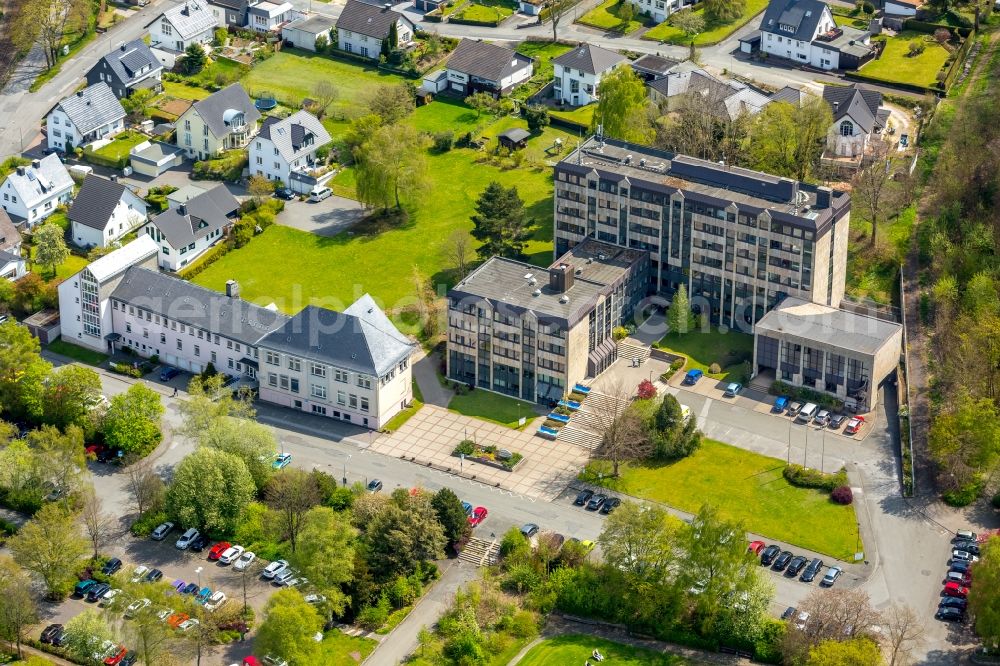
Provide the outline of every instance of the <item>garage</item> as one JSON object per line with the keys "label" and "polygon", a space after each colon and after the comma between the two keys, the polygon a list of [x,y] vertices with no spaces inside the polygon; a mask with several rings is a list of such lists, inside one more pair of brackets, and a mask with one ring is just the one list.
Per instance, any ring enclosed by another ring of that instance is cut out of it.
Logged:
{"label": "garage", "polygon": [[134,147],[130,153],[130,163],[135,173],[154,178],[159,176],[166,171],[182,164],[184,152],[181,148],[157,141],[146,141]]}

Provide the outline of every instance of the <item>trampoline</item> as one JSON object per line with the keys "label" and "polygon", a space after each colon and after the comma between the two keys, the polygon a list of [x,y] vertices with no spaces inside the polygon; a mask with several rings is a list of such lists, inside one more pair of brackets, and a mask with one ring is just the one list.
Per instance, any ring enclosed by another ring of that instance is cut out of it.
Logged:
{"label": "trampoline", "polygon": [[267,92],[263,92],[254,102],[256,108],[260,111],[268,111],[273,109],[277,106],[277,102],[273,93]]}

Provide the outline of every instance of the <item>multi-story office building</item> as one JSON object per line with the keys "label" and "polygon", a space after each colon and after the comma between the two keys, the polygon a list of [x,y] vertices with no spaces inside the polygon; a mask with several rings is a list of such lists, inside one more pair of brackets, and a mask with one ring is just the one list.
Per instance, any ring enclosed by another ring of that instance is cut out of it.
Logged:
{"label": "multi-story office building", "polygon": [[576,382],[604,371],[617,357],[617,347],[612,336],[613,329],[627,320],[648,290],[650,265],[647,252],[627,249],[589,239],[575,245],[547,270],[514,260],[492,257],[448,292],[448,378],[481,388],[537,402],[557,400]]}
{"label": "multi-story office building", "polygon": [[555,167],[555,256],[560,256],[588,238],[649,253],[650,265],[648,290],[669,297],[684,283],[695,305],[717,322],[749,332],[753,324],[784,297],[791,296],[837,308],[844,294],[850,207],[850,195],[790,179],[593,136]]}

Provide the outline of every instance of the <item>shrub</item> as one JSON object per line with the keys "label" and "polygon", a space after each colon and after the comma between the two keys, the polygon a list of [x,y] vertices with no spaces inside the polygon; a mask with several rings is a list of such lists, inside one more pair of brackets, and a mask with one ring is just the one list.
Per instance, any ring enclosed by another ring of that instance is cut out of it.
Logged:
{"label": "shrub", "polygon": [[718,363],[712,363],[709,367],[709,373],[714,374],[721,373],[722,369]]}
{"label": "shrub", "polygon": [[831,493],[831,498],[835,503],[843,505],[850,505],[853,501],[853,494],[851,488],[848,486],[837,486]]}
{"label": "shrub", "polygon": [[810,469],[794,464],[789,464],[783,470],[783,476],[790,484],[800,487],[821,489],[831,492],[837,487],[846,486],[848,482],[846,472],[843,468],[835,474],[826,474],[818,470]]}
{"label": "shrub", "polygon": [[475,450],[475,442],[472,440],[464,440],[454,449],[454,454],[459,454],[472,455]]}
{"label": "shrub", "polygon": [[433,134],[433,150],[440,153],[446,152],[451,150],[455,141],[454,131],[443,131]]}
{"label": "shrub", "polygon": [[130,528],[131,533],[135,536],[144,538],[149,536],[155,527],[169,519],[165,511],[159,511],[147,511],[144,515],[133,522]]}
{"label": "shrub", "polygon": [[913,57],[918,56],[924,52],[926,47],[922,39],[914,39],[909,42],[908,47],[908,56]]}
{"label": "shrub", "polygon": [[143,374],[141,369],[132,365],[112,362],[109,364],[109,368],[116,373],[135,378],[141,378]]}
{"label": "shrub", "polygon": [[528,105],[523,110],[523,114],[527,122],[529,131],[533,134],[537,134],[550,124],[550,116],[548,108],[543,105]]}
{"label": "shrub", "polygon": [[623,326],[618,326],[613,329],[612,334],[614,340],[619,341],[625,339],[628,335],[628,330]]}
{"label": "shrub", "polygon": [[326,52],[329,46],[329,41],[325,35],[320,35],[316,38],[315,45],[316,52],[322,54]]}
{"label": "shrub", "polygon": [[356,620],[361,627],[371,631],[375,631],[385,624],[391,611],[391,606],[389,601],[385,595],[382,595],[374,606],[370,605],[363,608],[358,614]]}
{"label": "shrub", "polygon": [[982,480],[977,480],[958,488],[946,491],[942,494],[942,498],[946,504],[955,507],[962,507],[967,506],[977,499],[982,489]]}
{"label": "shrub", "polygon": [[224,28],[219,27],[215,30],[213,34],[213,45],[217,47],[225,46],[228,39],[228,31]]}
{"label": "shrub", "polygon": [[637,395],[639,399],[647,400],[655,397],[657,393],[656,387],[647,379],[643,379],[640,383],[637,390]]}
{"label": "shrub", "polygon": [[682,357],[674,360],[670,366],[670,370],[671,374],[672,374],[684,367],[685,363],[686,363],[686,359]]}

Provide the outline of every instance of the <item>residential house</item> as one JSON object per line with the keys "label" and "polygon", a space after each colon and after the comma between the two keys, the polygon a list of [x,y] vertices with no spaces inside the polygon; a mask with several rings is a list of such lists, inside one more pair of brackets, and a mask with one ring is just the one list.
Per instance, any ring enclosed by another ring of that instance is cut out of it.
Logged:
{"label": "residential house", "polygon": [[47,144],[49,149],[69,152],[70,147],[81,147],[103,138],[110,138],[124,131],[126,114],[119,100],[106,82],[100,81],[63,99],[47,115]]}
{"label": "residential house", "polygon": [[698,0],[636,0],[634,3],[638,9],[637,13],[648,15],[656,23],[661,23],[667,20],[671,14],[687,7],[693,6]]}
{"label": "residential house", "polygon": [[215,18],[217,27],[240,29],[247,26],[247,13],[250,0],[208,0],[208,7]]}
{"label": "residential house", "polygon": [[102,81],[108,84],[118,99],[130,97],[137,89],[148,89],[158,93],[162,88],[161,79],[163,66],[141,38],[122,44],[116,49],[102,57],[90,70],[87,75],[88,84],[93,85]]}
{"label": "residential house", "polygon": [[185,0],[168,8],[146,27],[150,32],[151,46],[176,52],[183,52],[192,44],[209,44],[213,39],[215,29],[218,25],[218,21],[205,0]]}
{"label": "residential house", "polygon": [[248,9],[248,21],[247,25],[252,31],[260,33],[273,32],[280,32],[283,25],[292,19],[293,15],[298,16],[294,11],[292,5],[287,2],[277,3],[261,0],[250,5]]}
{"label": "residential house", "polygon": [[16,227],[6,212],[0,208],[0,277],[10,280],[16,280],[25,275],[27,271],[26,262],[21,253],[22,238]]}
{"label": "residential house", "polygon": [[369,295],[365,293],[342,313],[309,305],[259,342],[260,374],[260,400],[379,430],[412,401],[411,359],[418,346],[402,335]]}
{"label": "residential house", "polygon": [[806,101],[807,95],[801,89],[789,86],[786,86],[781,89],[771,94],[770,98],[772,102],[785,102],[797,107],[802,105]]}
{"label": "residential house", "polygon": [[890,113],[888,109],[881,107],[882,95],[879,91],[861,87],[857,83],[849,86],[824,86],[823,99],[830,105],[833,116],[833,123],[827,131],[826,156],[854,158],[860,162],[867,150],[874,134],[883,130],[886,126]]}
{"label": "residential house", "polygon": [[391,9],[391,4],[381,5],[365,3],[360,0],[348,0],[336,22],[338,46],[341,50],[375,60],[379,59],[382,47],[382,41],[389,37],[392,26],[395,25],[398,46],[404,45],[412,41],[416,26],[404,15]]}
{"label": "residential house", "polygon": [[648,252],[585,239],[557,259],[548,269],[498,256],[488,260],[448,291],[447,377],[470,386],[544,404],[559,400],[575,383],[604,371],[618,358],[613,329],[630,321],[638,304],[647,294],[651,270]]}
{"label": "residential house", "polygon": [[448,59],[446,65],[447,76],[450,90],[464,97],[479,92],[486,92],[495,96],[507,94],[517,85],[530,79],[533,74],[533,59],[508,48],[486,42],[468,39],[463,39],[456,47]]}
{"label": "residential house", "polygon": [[159,141],[144,141],[130,149],[130,165],[136,174],[144,175],[150,178],[155,178],[172,168],[180,166],[183,162],[185,151],[179,147]]}
{"label": "residential house", "polygon": [[0,205],[12,218],[19,222],[23,220],[26,226],[30,229],[53,213],[60,204],[68,203],[72,198],[74,182],[58,155],[50,154],[39,160],[33,160],[29,166],[18,166],[15,171],[9,174],[0,186],[2,197]]}
{"label": "residential house", "polygon": [[297,20],[285,26],[282,30],[282,38],[290,45],[307,51],[316,51],[316,42],[321,36],[330,44],[331,32],[335,23],[334,19],[320,15],[315,15],[307,18]]}
{"label": "residential house", "polygon": [[760,27],[760,51],[801,64],[827,70],[842,69],[855,69],[875,56],[875,51],[870,42],[870,33],[850,26],[837,26],[829,7],[820,0],[771,0],[762,17]]}
{"label": "residential house", "polygon": [[61,329],[63,340],[103,353],[112,353],[119,336],[115,336],[109,297],[120,282],[126,270],[132,266],[143,266],[156,270],[157,245],[150,237],[142,236],[91,263],[79,272],[59,284],[58,289]]}
{"label": "residential house", "polygon": [[614,140],[591,137],[556,165],[554,177],[555,245],[557,257],[590,237],[620,247],[647,250],[651,265],[649,291],[668,299],[684,284],[693,304],[714,321],[746,331],[786,295],[838,308],[844,295],[851,205],[849,194],[795,180]]}
{"label": "residential house", "polygon": [[176,120],[176,145],[186,151],[189,157],[200,159],[215,157],[224,151],[244,148],[256,131],[256,124],[261,116],[253,102],[239,83],[235,83],[195,103]]}
{"label": "residential house", "polygon": [[121,183],[113,175],[110,179],[90,173],[85,179],[67,214],[71,223],[71,234],[73,242],[81,248],[106,247],[113,244],[146,222],[147,209],[144,201]]}
{"label": "residential house", "polygon": [[692,104],[695,108],[719,118],[732,120],[744,114],[753,115],[760,112],[772,99],[768,94],[740,82],[717,78],[689,60],[674,67],[667,75],[647,83],[650,99],[668,111],[677,110],[681,104]]}
{"label": "residential house", "polygon": [[614,51],[585,43],[566,52],[551,61],[554,67],[554,84],[553,95],[557,102],[578,106],[589,104],[597,100],[597,89],[603,76],[629,60],[624,56]]}
{"label": "residential house", "polygon": [[883,10],[885,15],[889,17],[908,18],[912,18],[916,16],[917,12],[924,4],[922,0],[885,0]]}
{"label": "residential house", "polygon": [[220,184],[182,203],[175,205],[148,221],[140,233],[153,238],[159,246],[158,263],[163,270],[176,271],[192,262],[223,238],[227,226],[234,222],[239,209],[239,203],[224,185]]}
{"label": "residential house", "polygon": [[683,61],[658,55],[647,54],[641,56],[634,61],[632,61],[630,65],[639,77],[648,82],[664,77]]}
{"label": "residential house", "polygon": [[249,146],[249,168],[251,173],[281,182],[294,191],[303,194],[310,192],[315,184],[314,180],[308,184],[294,177],[297,171],[300,175],[306,174],[316,166],[316,153],[319,148],[330,143],[331,137],[320,121],[307,111],[301,110],[286,118],[279,119],[272,116],[266,117],[257,135]]}

